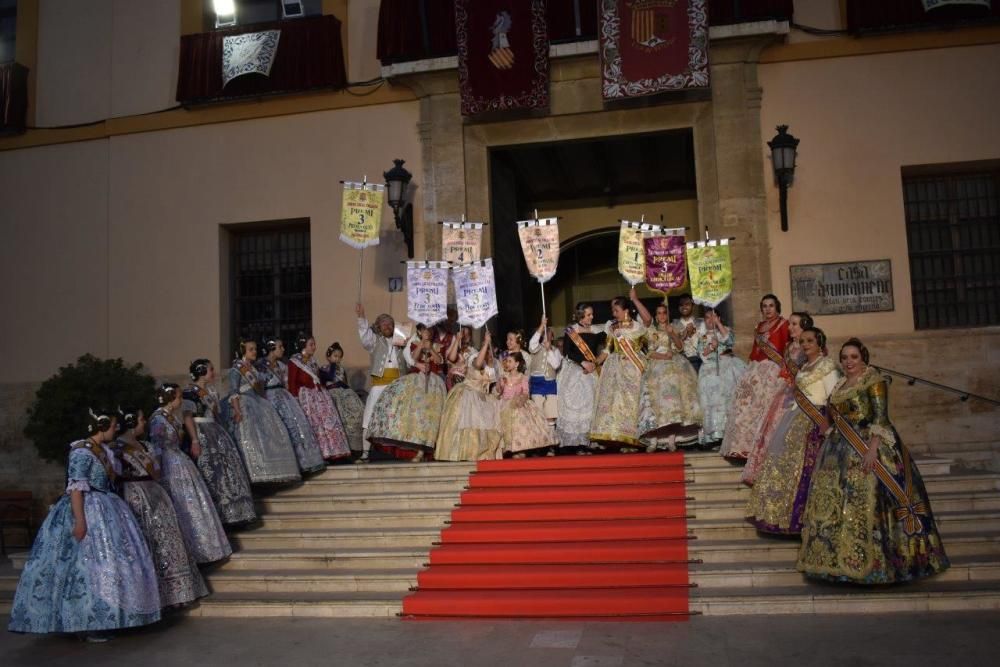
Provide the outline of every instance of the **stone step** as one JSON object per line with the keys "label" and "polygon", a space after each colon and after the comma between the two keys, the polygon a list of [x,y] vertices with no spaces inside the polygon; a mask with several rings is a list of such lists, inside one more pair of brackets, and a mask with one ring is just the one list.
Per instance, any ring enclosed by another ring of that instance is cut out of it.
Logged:
{"label": "stone step", "polygon": [[[696,484],[730,482],[734,484],[743,484],[740,480],[742,468],[727,463],[727,467],[709,467],[692,469],[688,474],[689,483]],[[917,460],[918,467],[925,481],[950,474],[954,463],[953,459],[937,458]]]}
{"label": "stone step", "polygon": [[264,570],[317,569],[347,571],[357,570],[422,568],[428,559],[428,549],[416,547],[383,547],[372,549],[247,549],[236,552],[224,563],[217,566],[215,572],[235,570]]}
{"label": "stone step", "polygon": [[213,593],[239,592],[243,593],[334,592],[398,592],[400,598],[412,587],[416,585],[418,568],[399,568],[340,571],[319,569],[313,570],[225,570],[212,573],[208,578]]}
{"label": "stone step", "polygon": [[256,505],[260,514],[278,514],[312,512],[351,512],[361,510],[388,510],[401,509],[450,510],[457,504],[459,492],[448,492],[377,493],[371,494],[343,495],[272,497],[258,499]]}
{"label": "stone step", "polygon": [[286,549],[291,551],[302,549],[375,548],[384,547],[421,547],[428,550],[440,536],[440,529],[436,527],[401,527],[397,528],[346,528],[334,530],[314,529],[302,529],[288,530],[262,529],[234,534],[231,539],[239,549]]}
{"label": "stone step", "polygon": [[335,479],[317,480],[311,479],[304,483],[291,487],[281,489],[268,496],[269,499],[306,497],[395,493],[434,493],[445,492],[457,495],[464,489],[468,482],[468,475],[438,477],[420,476],[386,478],[376,479]]}
{"label": "stone step", "polygon": [[397,592],[354,592],[270,593],[265,596],[257,593],[245,593],[232,592],[214,594],[186,612],[189,616],[210,617],[338,617],[394,617],[401,611],[401,594]]}
{"label": "stone step", "polygon": [[8,592],[12,593],[16,589],[19,578],[19,574],[7,574],[3,575],[0,575],[0,595]]}
{"label": "stone step", "polygon": [[402,509],[363,510],[340,512],[336,510],[279,514],[275,513],[262,515],[260,524],[263,529],[291,530],[296,529],[329,529],[377,527],[381,528],[430,527],[442,528],[451,515],[451,508],[434,510],[426,509]]}
{"label": "stone step", "polygon": [[310,477],[308,481],[319,480],[348,479],[367,479],[424,476],[430,477],[467,475],[473,471],[477,465],[473,462],[422,462],[418,463],[374,462],[369,464],[345,465],[332,465]]}
{"label": "stone step", "polygon": [[760,589],[752,588],[693,588],[690,604],[691,611],[711,615],[810,614],[875,613],[993,610],[1000,609],[1000,582],[970,582],[936,581],[932,578],[926,581],[878,588],[843,585],[820,586]]}

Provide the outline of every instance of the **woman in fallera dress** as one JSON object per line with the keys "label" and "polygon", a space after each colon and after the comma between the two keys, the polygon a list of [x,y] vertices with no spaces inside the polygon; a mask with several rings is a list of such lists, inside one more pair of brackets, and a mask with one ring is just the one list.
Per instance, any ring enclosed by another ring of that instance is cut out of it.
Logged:
{"label": "woman in fallera dress", "polygon": [[10,615],[9,631],[28,633],[85,633],[88,639],[99,641],[107,639],[106,631],[150,624],[159,620],[161,606],[154,564],[145,538],[128,505],[111,491],[116,476],[108,443],[115,437],[116,418],[110,409],[90,413],[87,428],[89,436],[70,445],[65,494],[53,505],[38,532],[16,589]]}
{"label": "woman in fallera dress", "polygon": [[781,305],[776,296],[769,294],[761,298],[760,307],[762,319],[755,329],[755,335],[747,371],[742,375],[734,393],[727,417],[726,428],[720,452],[722,456],[734,459],[746,459],[752,448],[760,426],[776,394],[784,389],[786,381],[782,375],[785,366],[783,355],[789,340],[788,322],[780,315]]}
{"label": "woman in fallera dress", "polygon": [[512,453],[515,458],[523,458],[529,451],[546,449],[556,443],[555,434],[539,405],[531,400],[529,379],[526,373],[526,363],[521,352],[515,352],[506,354],[502,363],[504,374],[499,381],[497,389],[500,398],[499,419],[502,453]]}
{"label": "woman in fallera dress", "polygon": [[240,448],[249,478],[252,484],[300,481],[301,477],[290,437],[274,407],[263,397],[264,389],[254,365],[257,358],[257,343],[251,339],[242,339],[239,346],[239,357],[227,374],[230,392],[224,405],[224,418],[234,439]]}
{"label": "woman in fallera dress", "polygon": [[[489,392],[490,385],[496,380],[490,333],[486,329],[481,350],[477,351],[473,348],[467,350],[464,361],[466,368],[463,381],[454,385],[445,402],[434,458],[440,461],[470,461],[495,459],[500,443],[499,422],[499,402]],[[452,344],[452,352],[459,345],[457,337]]]}
{"label": "woman in fallera dress", "polygon": [[767,449],[774,437],[775,430],[784,416],[794,405],[794,377],[806,359],[800,345],[800,337],[803,330],[814,326],[812,317],[807,312],[793,312],[788,319],[789,340],[784,352],[784,367],[781,374],[786,383],[773,395],[771,403],[757,429],[752,446],[741,474],[741,481],[749,486],[754,484],[763,462],[767,455]]}
{"label": "woman in fallera dress", "polygon": [[296,352],[289,361],[287,383],[289,392],[296,397],[312,428],[324,459],[328,462],[349,458],[351,453],[346,433],[332,399],[320,382],[318,365],[315,360],[316,344],[315,339],[310,335],[300,335],[295,344]]}
{"label": "woman in fallera dress", "polygon": [[161,469],[160,483],[171,498],[188,551],[198,563],[208,563],[228,558],[232,550],[208,490],[197,468],[191,458],[197,459],[201,453],[199,441],[192,442],[190,458],[181,448],[183,427],[176,415],[180,409],[183,398],[179,386],[172,383],[163,383],[156,392],[156,400],[159,407],[152,413],[149,423],[150,443]]}
{"label": "woman in fallera dress", "polygon": [[869,366],[869,352],[860,340],[850,338],[840,350],[840,361],[844,374],[830,396],[827,418],[831,426],[821,450],[813,474],[803,519],[802,543],[796,567],[810,577],[864,584],[879,584],[909,581],[942,572],[949,566],[921,475],[888,417],[888,380],[878,369]]}
{"label": "woman in fallera dress", "polygon": [[576,450],[580,454],[587,453],[591,446],[590,433],[593,425],[595,401],[598,378],[598,357],[602,356],[608,334],[593,327],[594,309],[589,303],[576,303],[574,314],[574,323],[566,329],[564,337],[564,360],[557,378],[558,414],[556,431],[560,449],[564,451]]}
{"label": "woman in fallera dress", "polygon": [[343,362],[344,351],[338,342],[335,342],[326,349],[327,364],[320,368],[319,375],[321,382],[333,399],[348,439],[349,447],[353,453],[361,453],[363,449],[363,419],[364,405],[357,393],[349,384],[347,374]]}
{"label": "woman in fallera dress", "polygon": [[444,357],[432,339],[433,329],[418,323],[415,336],[404,348],[404,358],[409,368],[408,373],[393,381],[380,396],[373,412],[368,429],[368,437],[371,442],[382,446],[397,447],[417,451],[417,460],[422,459],[425,452],[434,452],[447,392],[444,380]]}
{"label": "woman in fallera dress", "polygon": [[449,393],[456,384],[464,381],[467,368],[467,359],[471,353],[473,358],[479,353],[472,344],[472,328],[464,324],[452,339],[446,351],[446,356],[448,364],[448,370],[446,380],[446,386]]}
{"label": "woman in fallera dress", "polygon": [[617,296],[611,303],[611,309],[614,320],[608,322],[602,329],[608,336],[608,346],[598,359],[602,368],[596,394],[594,419],[590,439],[605,445],[634,448],[640,446],[638,429],[641,380],[646,363],[646,356],[643,350],[646,340],[648,326],[652,318],[633,288],[630,292],[631,303],[637,311],[640,321],[633,320],[629,299]]}
{"label": "woman in fallera dress", "polygon": [[750,494],[745,513],[747,518],[761,532],[776,534],[800,534],[801,522],[812,473],[826,428],[826,403],[840,376],[836,363],[825,354],[826,336],[819,328],[809,327],[800,333],[800,341],[805,360],[796,375],[791,408],[786,411],[775,429],[759,474]]}
{"label": "woman in fallera dress", "polygon": [[684,342],[671,324],[667,304],[661,304],[656,308],[654,325],[648,330],[648,350],[646,367],[642,376],[639,427],[640,439],[647,444],[647,451],[653,452],[661,445],[672,452],[678,444],[692,444],[696,442],[702,421],[702,411],[699,400],[697,372],[684,354]]}
{"label": "woman in fallera dress", "polygon": [[207,486],[220,519],[225,526],[247,523],[257,519],[249,479],[237,444],[219,422],[221,411],[221,402],[214,384],[216,377],[214,365],[205,357],[193,361],[188,368],[193,383],[184,388],[182,406],[186,427],[191,435],[192,441],[198,441],[201,452],[196,464]]}
{"label": "woman in fallera dress", "polygon": [[120,481],[121,495],[131,509],[148,543],[159,585],[160,604],[164,608],[185,605],[209,593],[196,563],[187,550],[170,497],[158,483],[160,468],[148,445],[140,439],[145,433],[146,421],[142,411],[134,408],[119,410],[119,436],[116,442],[115,452],[121,469]]}
{"label": "woman in fallera dress", "polygon": [[281,360],[284,355],[284,345],[282,339],[270,338],[264,341],[263,349],[265,356],[257,362],[256,366],[259,377],[264,386],[265,396],[274,407],[288,432],[297,458],[299,468],[302,473],[316,472],[325,468],[325,461],[312,427],[298,402],[286,388],[288,373],[287,367]]}
{"label": "woman in fallera dress", "polygon": [[704,317],[704,327],[697,340],[697,349],[702,361],[698,376],[700,403],[703,413],[703,422],[699,440],[702,446],[716,445],[722,440],[725,430],[727,415],[733,392],[746,368],[745,362],[734,355],[735,335],[734,330],[723,323],[716,309],[706,307]]}

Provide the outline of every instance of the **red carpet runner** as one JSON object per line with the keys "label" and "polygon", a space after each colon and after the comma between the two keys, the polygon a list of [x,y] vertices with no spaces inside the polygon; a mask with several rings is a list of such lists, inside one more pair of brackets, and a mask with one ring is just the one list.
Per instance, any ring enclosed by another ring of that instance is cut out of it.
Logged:
{"label": "red carpet runner", "polygon": [[430,557],[429,566],[418,574],[418,587],[402,601],[404,618],[565,618],[595,620],[678,620],[687,618],[689,589],[684,454],[640,454],[541,458],[480,462]]}

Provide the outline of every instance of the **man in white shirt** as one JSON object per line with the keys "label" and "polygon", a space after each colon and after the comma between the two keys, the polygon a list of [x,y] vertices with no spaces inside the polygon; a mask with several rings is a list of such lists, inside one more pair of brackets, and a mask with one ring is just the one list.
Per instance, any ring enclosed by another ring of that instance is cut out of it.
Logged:
{"label": "man in white shirt", "polygon": [[402,346],[406,344],[394,338],[395,330],[394,318],[384,313],[377,317],[374,326],[370,326],[365,316],[363,305],[358,302],[356,309],[360,342],[366,351],[370,352],[371,358],[369,374],[371,378],[371,386],[365,404],[363,419],[363,453],[360,462],[368,462],[371,444],[368,439],[368,428],[373,411],[379,397],[388,385],[407,371],[407,365],[403,355]]}
{"label": "man in white shirt", "polygon": [[703,318],[694,317],[694,303],[690,294],[684,294],[679,297],[679,318],[672,321],[672,326],[682,339],[684,347],[682,352],[692,365],[697,373],[700,369],[702,361],[697,349],[698,336],[705,332],[705,327]]}

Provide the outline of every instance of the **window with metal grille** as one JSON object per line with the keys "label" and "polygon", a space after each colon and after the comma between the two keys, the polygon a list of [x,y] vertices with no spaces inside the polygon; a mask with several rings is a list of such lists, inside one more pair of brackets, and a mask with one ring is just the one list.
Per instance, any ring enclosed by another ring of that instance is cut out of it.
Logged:
{"label": "window with metal grille", "polygon": [[309,222],[293,221],[265,228],[256,227],[245,230],[231,229],[231,251],[233,333],[235,337],[248,336],[260,343],[265,337],[278,336],[286,343],[286,348],[290,348],[298,333],[311,331],[311,265]]}
{"label": "window with metal grille", "polygon": [[903,184],[915,327],[921,329],[995,325],[1000,323],[1000,166],[992,164],[986,168],[973,165],[951,165],[944,167],[922,167],[903,170]]}

